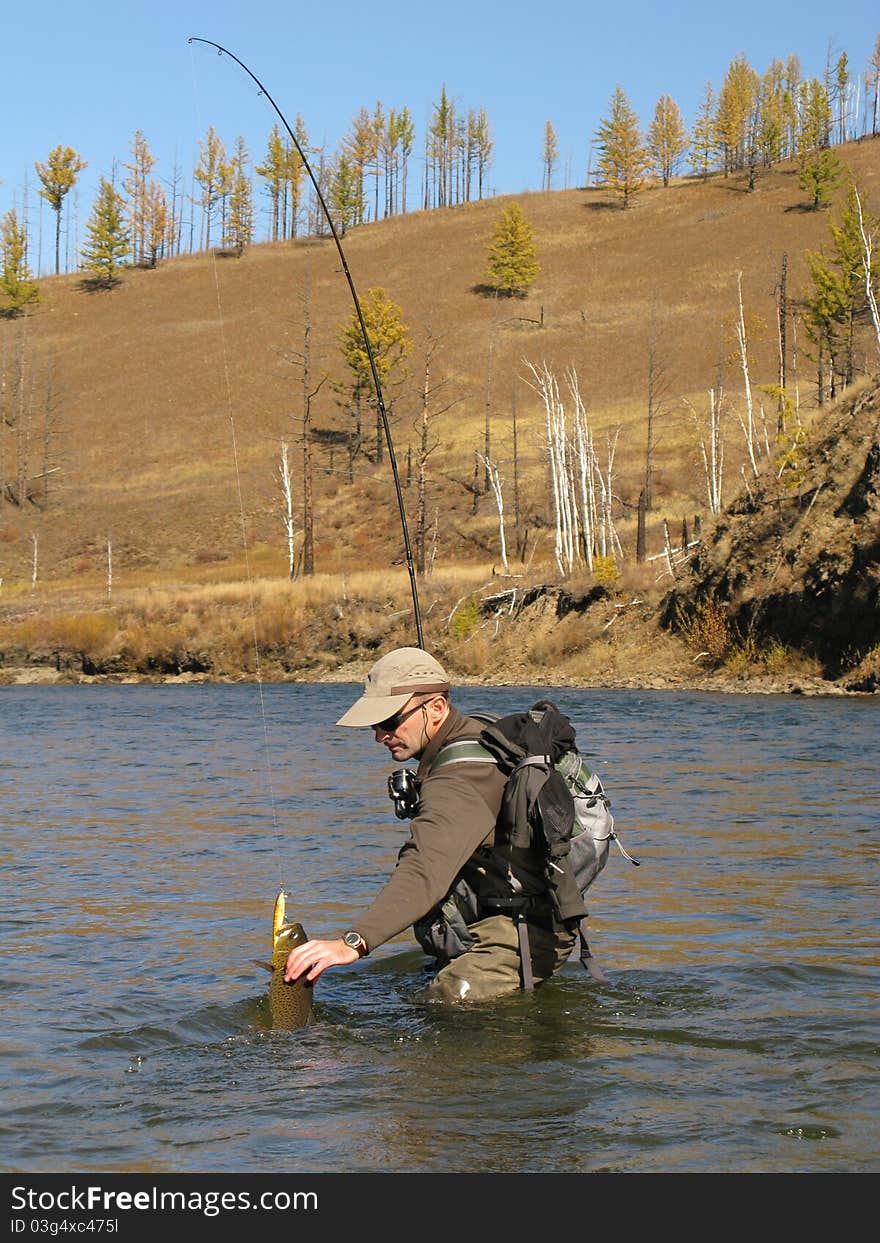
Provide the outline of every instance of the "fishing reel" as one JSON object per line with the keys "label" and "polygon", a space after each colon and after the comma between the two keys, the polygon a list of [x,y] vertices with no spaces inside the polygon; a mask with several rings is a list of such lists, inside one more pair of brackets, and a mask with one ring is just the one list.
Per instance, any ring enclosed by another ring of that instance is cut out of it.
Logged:
{"label": "fishing reel", "polygon": [[419,793],[419,784],[413,771],[407,768],[400,768],[391,773],[388,778],[388,793],[394,804],[395,816],[400,819],[412,818],[417,814],[420,802]]}

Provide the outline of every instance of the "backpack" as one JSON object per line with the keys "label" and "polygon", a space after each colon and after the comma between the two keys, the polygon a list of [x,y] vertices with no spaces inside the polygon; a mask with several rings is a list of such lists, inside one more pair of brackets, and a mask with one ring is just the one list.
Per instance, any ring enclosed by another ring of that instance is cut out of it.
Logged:
{"label": "backpack", "polygon": [[[590,951],[586,935],[585,894],[607,862],[610,842],[615,839],[622,854],[635,866],[640,866],[623,848],[616,835],[609,799],[597,774],[591,771],[577,749],[575,729],[553,703],[540,701],[528,711],[499,718],[483,713],[469,714],[485,724],[479,738],[455,740],[440,749],[431,767],[432,773],[445,764],[457,762],[495,762],[507,778],[499,819],[501,847],[532,851],[543,864],[544,906],[548,901],[555,921],[579,933],[581,963],[595,981],[608,982]],[[415,925],[416,935],[425,950],[450,958],[465,951],[473,941],[466,925],[490,914],[508,913],[518,926],[524,990],[533,988],[527,933],[527,916],[538,900],[524,891],[512,868],[508,868],[509,885],[507,894],[480,894],[463,873],[440,908]]]}

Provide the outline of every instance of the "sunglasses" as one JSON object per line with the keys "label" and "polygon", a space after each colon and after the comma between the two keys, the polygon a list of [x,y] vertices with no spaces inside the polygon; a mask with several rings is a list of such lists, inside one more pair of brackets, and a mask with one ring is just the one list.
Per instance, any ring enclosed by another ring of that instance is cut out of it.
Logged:
{"label": "sunglasses", "polygon": [[405,711],[399,711],[391,717],[373,726],[374,730],[380,730],[385,733],[393,733],[411,716],[432,701],[428,699],[417,704],[413,707]]}

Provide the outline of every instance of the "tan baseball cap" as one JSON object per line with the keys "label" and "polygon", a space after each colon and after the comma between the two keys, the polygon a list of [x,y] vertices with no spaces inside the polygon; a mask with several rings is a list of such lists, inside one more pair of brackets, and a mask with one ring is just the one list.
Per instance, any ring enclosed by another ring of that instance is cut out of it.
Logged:
{"label": "tan baseball cap", "polygon": [[437,660],[420,648],[407,647],[393,650],[378,660],[370,670],[365,680],[363,695],[336,723],[345,726],[373,726],[395,714],[416,694],[440,694],[449,690],[451,684],[445,671]]}

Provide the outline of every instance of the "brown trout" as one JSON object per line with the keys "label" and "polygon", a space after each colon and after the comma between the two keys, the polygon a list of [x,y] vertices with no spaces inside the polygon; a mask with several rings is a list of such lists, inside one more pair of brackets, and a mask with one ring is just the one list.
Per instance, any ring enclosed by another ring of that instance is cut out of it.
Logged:
{"label": "brown trout", "polygon": [[286,894],[282,888],[276,898],[273,915],[273,951],[271,963],[262,963],[271,973],[268,998],[273,1028],[291,1030],[303,1027],[310,1022],[311,1016],[313,986],[302,977],[295,981],[285,982],[284,975],[288,955],[294,947],[308,940],[300,923],[287,923],[286,910]]}

